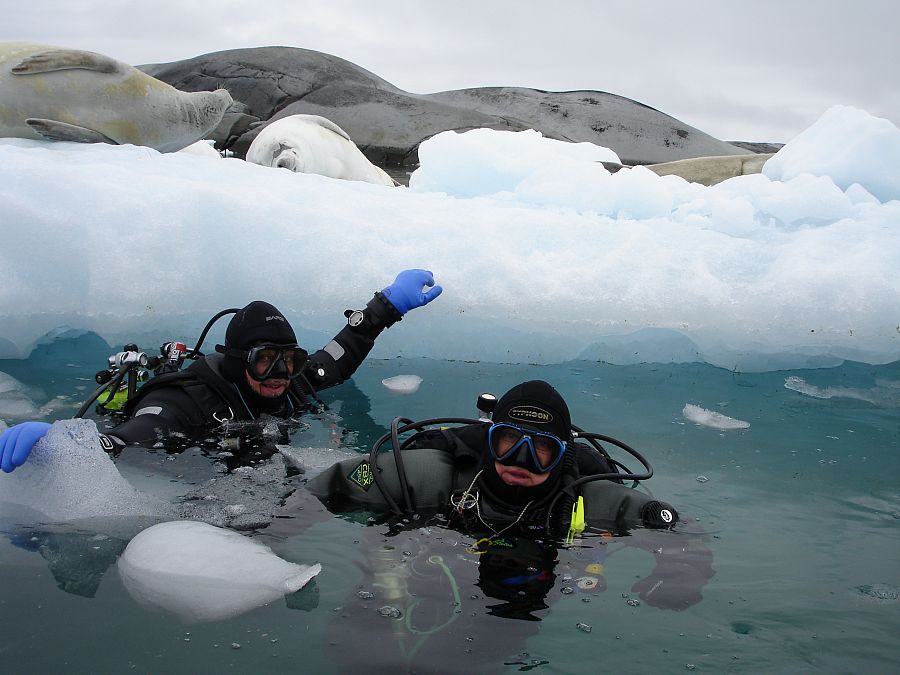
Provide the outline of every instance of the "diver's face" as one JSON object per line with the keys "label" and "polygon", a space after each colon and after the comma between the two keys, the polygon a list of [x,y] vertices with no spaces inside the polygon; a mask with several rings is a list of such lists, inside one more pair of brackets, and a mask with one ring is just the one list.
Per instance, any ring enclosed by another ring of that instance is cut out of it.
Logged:
{"label": "diver's face", "polygon": [[245,378],[251,390],[258,395],[267,398],[276,398],[286,393],[290,384],[290,380],[279,378],[272,378],[261,381],[258,381],[253,378],[245,371]]}
{"label": "diver's face", "polygon": [[540,485],[548,479],[550,473],[537,474],[519,466],[506,466],[495,460],[494,464],[496,473],[504,483],[511,486],[524,487],[535,487]]}

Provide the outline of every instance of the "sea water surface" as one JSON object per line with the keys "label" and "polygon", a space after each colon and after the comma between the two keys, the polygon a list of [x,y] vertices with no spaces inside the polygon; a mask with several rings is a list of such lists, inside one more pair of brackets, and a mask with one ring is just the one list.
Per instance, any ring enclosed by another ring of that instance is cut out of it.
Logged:
{"label": "sea water surface", "polygon": [[[619,438],[644,453],[656,471],[643,488],[676,506],[685,521],[665,542],[703,531],[716,574],[701,588],[702,600],[680,612],[642,602],[631,586],[651,572],[653,556],[625,542],[590,534],[559,550],[536,606],[527,618],[504,616],[489,586],[479,581],[479,558],[467,550],[473,539],[442,527],[441,521],[409,522],[395,531],[362,517],[332,517],[303,495],[303,476],[295,477],[292,496],[271,495],[275,522],[244,531],[290,562],[323,564],[320,576],[298,593],[231,619],[190,624],[165,611],[146,609],[128,594],[114,564],[132,532],[117,533],[104,525],[0,522],[0,660],[9,673],[418,672],[605,672],[894,673],[900,648],[900,362],[879,366],[850,363],[831,369],[753,373],[732,372],[702,364],[616,366],[600,362],[524,365],[393,359],[367,361],[351,381],[321,395],[329,409],[293,438],[292,445],[313,471],[347,452],[363,452],[397,417],[474,416],[476,395],[487,390],[498,395],[523,379],[544,378],[566,395],[576,425]],[[55,345],[56,358],[0,362],[0,369],[24,383],[36,404],[52,401],[50,419],[68,417],[93,388],[92,375],[104,362],[82,346]],[[170,457],[159,451],[128,450],[118,460],[120,471],[141,488],[169,498],[216,473],[211,459],[194,450]],[[682,412],[688,403],[750,424],[746,429],[721,430],[689,421]],[[383,378],[413,374],[423,379],[415,394],[403,394],[384,387]],[[602,559],[605,588],[581,589],[576,580]]]}

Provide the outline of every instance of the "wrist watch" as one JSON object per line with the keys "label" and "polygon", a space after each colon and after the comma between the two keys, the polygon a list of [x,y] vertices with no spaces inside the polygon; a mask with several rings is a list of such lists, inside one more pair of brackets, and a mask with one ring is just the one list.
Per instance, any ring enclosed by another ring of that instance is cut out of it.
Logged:
{"label": "wrist watch", "polygon": [[361,310],[346,310],[345,315],[348,321],[348,325],[353,328],[360,326],[364,322],[365,318],[364,312]]}

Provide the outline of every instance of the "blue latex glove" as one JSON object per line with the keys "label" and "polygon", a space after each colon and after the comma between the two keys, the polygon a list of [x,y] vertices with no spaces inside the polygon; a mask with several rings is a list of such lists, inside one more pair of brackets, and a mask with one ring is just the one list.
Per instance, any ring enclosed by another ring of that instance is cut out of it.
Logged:
{"label": "blue latex glove", "polygon": [[[432,272],[421,269],[409,269],[401,272],[396,278],[393,284],[380,291],[402,315],[415,308],[420,307],[432,301],[442,293],[442,287],[435,284]],[[423,292],[424,286],[431,287],[427,292]]]}
{"label": "blue latex glove", "polygon": [[13,426],[0,434],[0,467],[5,472],[10,473],[17,467],[25,463],[33,447],[50,429],[51,425],[43,422],[26,422]]}

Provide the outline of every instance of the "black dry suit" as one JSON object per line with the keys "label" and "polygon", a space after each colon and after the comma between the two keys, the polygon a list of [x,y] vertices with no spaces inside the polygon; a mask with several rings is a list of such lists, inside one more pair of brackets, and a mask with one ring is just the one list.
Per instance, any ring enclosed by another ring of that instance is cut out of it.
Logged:
{"label": "black dry suit", "polygon": [[[318,391],[342,383],[352,375],[373,348],[375,338],[385,329],[401,319],[401,315],[381,293],[376,293],[363,312],[364,319],[347,325],[323,348],[310,356],[300,375],[291,380],[287,393],[275,399],[267,399],[255,394],[247,384],[243,364],[232,353],[262,342],[284,345],[296,342],[293,330],[278,310],[267,303],[257,301],[240,310],[229,324],[224,345],[231,351],[206,355],[181,371],[159,375],[148,381],[128,403],[125,409],[128,419],[100,437],[107,450],[116,451],[130,444],[149,446],[160,443],[185,446],[229,438],[228,448],[243,454],[251,449],[286,441],[284,436],[300,414],[312,407],[308,399]],[[259,443],[262,434],[271,440]]]}
{"label": "black dry suit", "polygon": [[[490,533],[490,527],[499,530],[515,522],[519,532],[543,533],[548,522],[548,509],[553,508],[549,520],[551,537],[563,537],[570,527],[573,503],[578,496],[583,497],[585,520],[589,527],[621,532],[637,527],[671,527],[678,519],[672,507],[616,480],[599,480],[582,483],[557,500],[556,496],[579,477],[617,472],[611,462],[594,448],[583,443],[569,443],[564,460],[542,487],[502,491],[493,466],[493,460],[486,451],[489,422],[421,432],[405,443],[402,451],[402,464],[406,487],[405,491],[392,453],[379,453],[374,469],[368,458],[343,460],[307,482],[307,489],[334,509],[356,509],[387,512],[404,503],[404,492],[408,494],[415,512],[449,511],[452,519],[461,519],[469,531]],[[378,472],[378,485],[373,472]]]}

